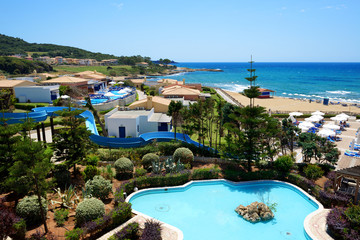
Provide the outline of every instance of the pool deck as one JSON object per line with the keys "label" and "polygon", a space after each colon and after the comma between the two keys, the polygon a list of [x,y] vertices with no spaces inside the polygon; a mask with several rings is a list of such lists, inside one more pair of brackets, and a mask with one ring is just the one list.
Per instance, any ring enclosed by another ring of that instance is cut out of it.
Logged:
{"label": "pool deck", "polygon": [[304,226],[306,230],[306,231],[311,238],[315,240],[333,240],[333,239],[327,232],[326,222],[326,218],[331,209],[323,209],[317,211],[312,214],[311,214],[305,219]]}

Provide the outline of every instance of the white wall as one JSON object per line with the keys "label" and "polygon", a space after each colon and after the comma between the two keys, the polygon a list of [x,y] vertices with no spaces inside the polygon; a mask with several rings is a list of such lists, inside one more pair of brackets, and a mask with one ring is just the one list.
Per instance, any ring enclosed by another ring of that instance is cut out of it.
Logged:
{"label": "white wall", "polygon": [[138,137],[139,133],[137,131],[137,125],[139,125],[139,118],[107,118],[106,123],[106,127],[108,130],[108,135],[110,136],[114,136],[119,137],[119,127],[125,127],[125,137],[129,136],[134,137]]}
{"label": "white wall", "polygon": [[34,88],[20,87],[15,87],[14,89],[16,98],[18,98],[20,103],[25,102],[27,102],[29,100],[32,102],[39,103],[43,102],[46,103],[50,103],[52,102],[51,98],[51,94],[50,89],[43,88],[39,88],[33,87]]}

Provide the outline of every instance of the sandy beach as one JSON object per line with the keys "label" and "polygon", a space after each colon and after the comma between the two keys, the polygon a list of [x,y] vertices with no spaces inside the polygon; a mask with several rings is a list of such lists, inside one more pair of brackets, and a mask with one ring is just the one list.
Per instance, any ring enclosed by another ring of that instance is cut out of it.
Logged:
{"label": "sandy beach", "polygon": [[[267,111],[271,110],[272,114],[277,112],[282,113],[286,113],[290,112],[297,111],[301,112],[305,114],[310,114],[310,113],[318,110],[324,112],[328,114],[349,113],[352,115],[360,114],[360,109],[356,106],[352,106],[349,104],[345,107],[341,105],[324,105],[321,103],[311,102],[310,104],[309,100],[302,100],[286,98],[278,97],[271,97],[273,98],[261,99],[256,99],[254,104],[265,107]],[[228,91],[224,91],[240,103],[245,106],[249,104],[249,99],[241,94],[234,92]]]}

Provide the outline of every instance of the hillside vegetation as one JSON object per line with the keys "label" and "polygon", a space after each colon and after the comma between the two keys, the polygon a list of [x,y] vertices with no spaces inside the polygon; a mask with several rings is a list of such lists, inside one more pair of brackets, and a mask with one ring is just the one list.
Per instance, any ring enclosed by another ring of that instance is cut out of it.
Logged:
{"label": "hillside vegetation", "polygon": [[20,38],[16,38],[0,34],[0,56],[6,56],[16,54],[31,55],[40,56],[45,55],[50,57],[61,56],[66,58],[89,59],[95,59],[99,61],[106,59],[118,59],[119,64],[130,65],[134,65],[138,62],[145,62],[152,63],[149,57],[135,56],[129,56],[131,57],[123,56],[119,57],[109,54],[96,53],[73,47],[57,45],[53,44],[47,44],[29,43]]}
{"label": "hillside vegetation", "polygon": [[19,74],[28,74],[33,73],[34,69],[35,70],[39,73],[53,71],[53,67],[45,63],[38,61],[33,61],[22,59],[11,57],[1,57],[0,55],[0,72],[4,72],[5,73],[18,75]]}

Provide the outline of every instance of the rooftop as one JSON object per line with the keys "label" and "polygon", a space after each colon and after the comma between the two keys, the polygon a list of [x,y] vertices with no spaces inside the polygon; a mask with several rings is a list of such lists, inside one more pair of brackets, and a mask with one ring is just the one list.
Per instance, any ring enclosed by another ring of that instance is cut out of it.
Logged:
{"label": "rooftop", "polygon": [[188,88],[180,86],[174,86],[163,90],[162,93],[164,95],[195,95],[199,96],[201,94],[199,90],[193,89]]}
{"label": "rooftop", "polygon": [[0,88],[12,88],[18,86],[25,86],[38,85],[35,83],[30,81],[24,80],[0,80]]}
{"label": "rooftop", "polygon": [[48,80],[43,81],[40,83],[87,83],[87,80],[82,78],[72,77],[67,76],[64,76],[60,77]]}

